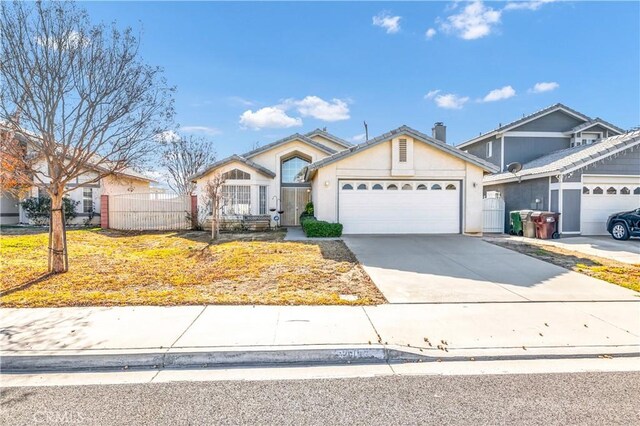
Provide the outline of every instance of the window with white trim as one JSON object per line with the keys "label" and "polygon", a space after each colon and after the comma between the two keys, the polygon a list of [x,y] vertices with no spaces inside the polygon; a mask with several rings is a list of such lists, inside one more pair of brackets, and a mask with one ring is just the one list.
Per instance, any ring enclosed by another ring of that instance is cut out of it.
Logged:
{"label": "window with white trim", "polygon": [[260,186],[259,189],[259,214],[267,214],[267,193],[268,187],[266,186]]}
{"label": "window with white trim", "polygon": [[93,188],[89,188],[85,187],[84,189],[83,187],[83,197],[82,201],[83,205],[83,213],[89,213],[93,212]]}
{"label": "window with white trim", "polygon": [[493,141],[488,141],[486,145],[486,157],[488,158],[492,157],[492,149]]}
{"label": "window with white trim", "polygon": [[251,214],[250,206],[251,204],[251,186],[247,185],[224,185],[222,189],[222,215],[238,215]]}

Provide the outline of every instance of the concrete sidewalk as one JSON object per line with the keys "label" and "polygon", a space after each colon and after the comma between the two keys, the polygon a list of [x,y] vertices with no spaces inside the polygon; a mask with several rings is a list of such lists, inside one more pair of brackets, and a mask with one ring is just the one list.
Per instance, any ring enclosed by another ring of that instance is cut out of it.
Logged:
{"label": "concrete sidewalk", "polygon": [[640,351],[640,301],[618,301],[614,302],[516,302],[488,303],[400,304],[365,307],[311,306],[218,306],[6,309],[0,310],[2,356],[1,367],[4,372],[36,370],[62,370],[135,367],[191,367],[195,366],[318,363],[373,362],[487,359],[522,359],[613,356],[638,356]]}

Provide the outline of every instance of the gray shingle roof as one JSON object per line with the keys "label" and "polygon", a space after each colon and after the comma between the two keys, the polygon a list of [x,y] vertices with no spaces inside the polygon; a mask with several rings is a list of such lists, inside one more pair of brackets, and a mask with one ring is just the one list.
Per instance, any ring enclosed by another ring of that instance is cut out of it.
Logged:
{"label": "gray shingle roof", "polygon": [[640,131],[635,131],[603,139],[592,144],[563,149],[538,158],[523,165],[522,170],[515,174],[507,172],[486,176],[483,180],[485,184],[492,183],[499,183],[513,180],[519,178],[529,179],[557,174],[561,174],[587,165],[600,160],[627,148],[640,144]]}
{"label": "gray shingle roof", "polygon": [[455,146],[460,148],[471,144],[490,135],[504,131],[510,128],[515,127],[528,121],[561,109],[562,109],[586,121],[591,121],[591,118],[577,111],[572,109],[561,103],[557,103],[555,104],[518,119],[475,137],[461,143]]}
{"label": "gray shingle roof", "polygon": [[598,117],[597,118],[581,124],[569,130],[564,133],[571,134],[576,133],[594,126],[597,125],[601,125],[605,127],[611,128],[619,133],[623,133],[626,132],[622,129]]}
{"label": "gray shingle roof", "polygon": [[208,166],[201,172],[191,177],[191,181],[195,181],[200,178],[204,176],[213,170],[220,167],[230,163],[236,161],[240,162],[257,171],[269,177],[273,178],[277,175],[274,172],[242,156],[235,154],[231,156],[216,162]]}
{"label": "gray shingle roof", "polygon": [[361,144],[356,145],[315,162],[306,167],[305,178],[308,179],[310,173],[316,170],[334,162],[363,151],[380,143],[385,142],[400,134],[406,134],[416,139],[478,166],[487,171],[492,172],[499,171],[498,167],[486,161],[443,142],[430,137],[420,132],[405,125],[400,127]]}
{"label": "gray shingle roof", "polygon": [[306,136],[298,133],[294,134],[284,138],[268,144],[257,148],[241,155],[245,158],[250,158],[258,154],[280,145],[287,143],[293,140],[299,140],[324,152],[328,154],[333,154],[337,151],[333,149],[313,140]]}
{"label": "gray shingle roof", "polygon": [[343,146],[346,148],[353,146],[353,144],[328,132],[325,130],[318,128],[304,135],[310,138],[316,135],[319,135],[335,143]]}

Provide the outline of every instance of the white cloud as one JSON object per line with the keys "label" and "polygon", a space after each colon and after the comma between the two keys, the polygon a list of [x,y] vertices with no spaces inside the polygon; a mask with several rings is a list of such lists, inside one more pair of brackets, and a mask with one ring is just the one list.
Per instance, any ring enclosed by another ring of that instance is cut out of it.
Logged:
{"label": "white cloud", "polygon": [[434,98],[437,94],[441,92],[441,90],[437,89],[436,90],[432,90],[427,93],[424,97],[426,99],[430,99]]}
{"label": "white cloud", "polygon": [[54,37],[50,38],[40,36],[36,38],[36,42],[41,45],[55,50],[62,49],[69,49],[73,48],[84,47],[89,44],[90,40],[87,36],[80,33],[76,31],[71,31],[66,38],[59,38]]}
{"label": "white cloud", "polygon": [[437,31],[433,28],[430,28],[426,31],[425,36],[428,38],[426,39],[431,39],[436,35]]}
{"label": "white cloud", "polygon": [[218,129],[213,127],[203,126],[185,126],[180,128],[180,130],[188,133],[198,133],[203,134],[209,136],[214,136],[219,134],[222,132]]}
{"label": "white cloud", "polygon": [[469,97],[456,95],[457,94],[446,94],[442,95],[438,95],[434,97],[434,101],[438,107],[445,109],[462,109],[464,105],[469,101]]}
{"label": "white cloud", "polygon": [[233,104],[232,105],[248,107],[256,105],[255,101],[250,100],[237,96],[232,96],[228,98],[229,103]]}
{"label": "white cloud", "polygon": [[282,108],[275,106],[273,107],[265,107],[256,111],[248,110],[243,113],[240,117],[240,125],[246,128],[250,128],[256,130],[264,128],[289,128],[303,125],[302,119],[295,117],[288,116]]}
{"label": "white cloud", "polygon": [[539,82],[534,85],[533,88],[529,89],[530,92],[535,93],[541,93],[556,90],[559,86],[560,85],[556,82]]}
{"label": "white cloud", "polygon": [[529,10],[536,11],[545,4],[551,3],[556,0],[534,0],[532,1],[510,1],[505,5],[504,10]]}
{"label": "white cloud", "polygon": [[462,39],[469,40],[479,39],[488,35],[493,31],[494,26],[500,23],[502,11],[485,6],[482,1],[478,0],[468,4],[461,12],[449,16],[446,21],[441,23],[441,29],[446,32],[455,34]]}
{"label": "white cloud", "polygon": [[159,142],[168,142],[176,140],[179,140],[180,138],[179,134],[173,130],[169,130],[161,132],[155,135],[155,140]]}
{"label": "white cloud", "polygon": [[482,99],[482,102],[492,102],[507,99],[512,97],[516,95],[516,91],[510,86],[505,86],[501,88],[492,90]]}
{"label": "white cloud", "polygon": [[349,139],[353,142],[359,143],[365,141],[366,135],[366,133],[362,133],[354,136]]}
{"label": "white cloud", "polygon": [[294,106],[302,116],[309,116],[321,120],[331,122],[350,119],[348,103],[343,100],[334,98],[330,101],[326,101],[319,97],[315,96],[307,96],[301,100],[295,100],[289,99],[284,102],[285,106]]}
{"label": "white cloud", "polygon": [[401,16],[393,16],[388,12],[385,11],[380,13],[372,18],[372,22],[374,26],[377,26],[385,29],[388,34],[392,34],[397,33],[400,29],[400,24]]}

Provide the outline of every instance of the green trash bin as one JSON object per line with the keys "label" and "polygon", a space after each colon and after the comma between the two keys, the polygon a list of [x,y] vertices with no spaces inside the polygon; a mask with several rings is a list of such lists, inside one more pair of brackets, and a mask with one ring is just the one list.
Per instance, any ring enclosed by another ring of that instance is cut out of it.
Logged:
{"label": "green trash bin", "polygon": [[523,234],[522,220],[521,218],[520,211],[510,211],[510,234],[513,235],[517,235],[522,236]]}

